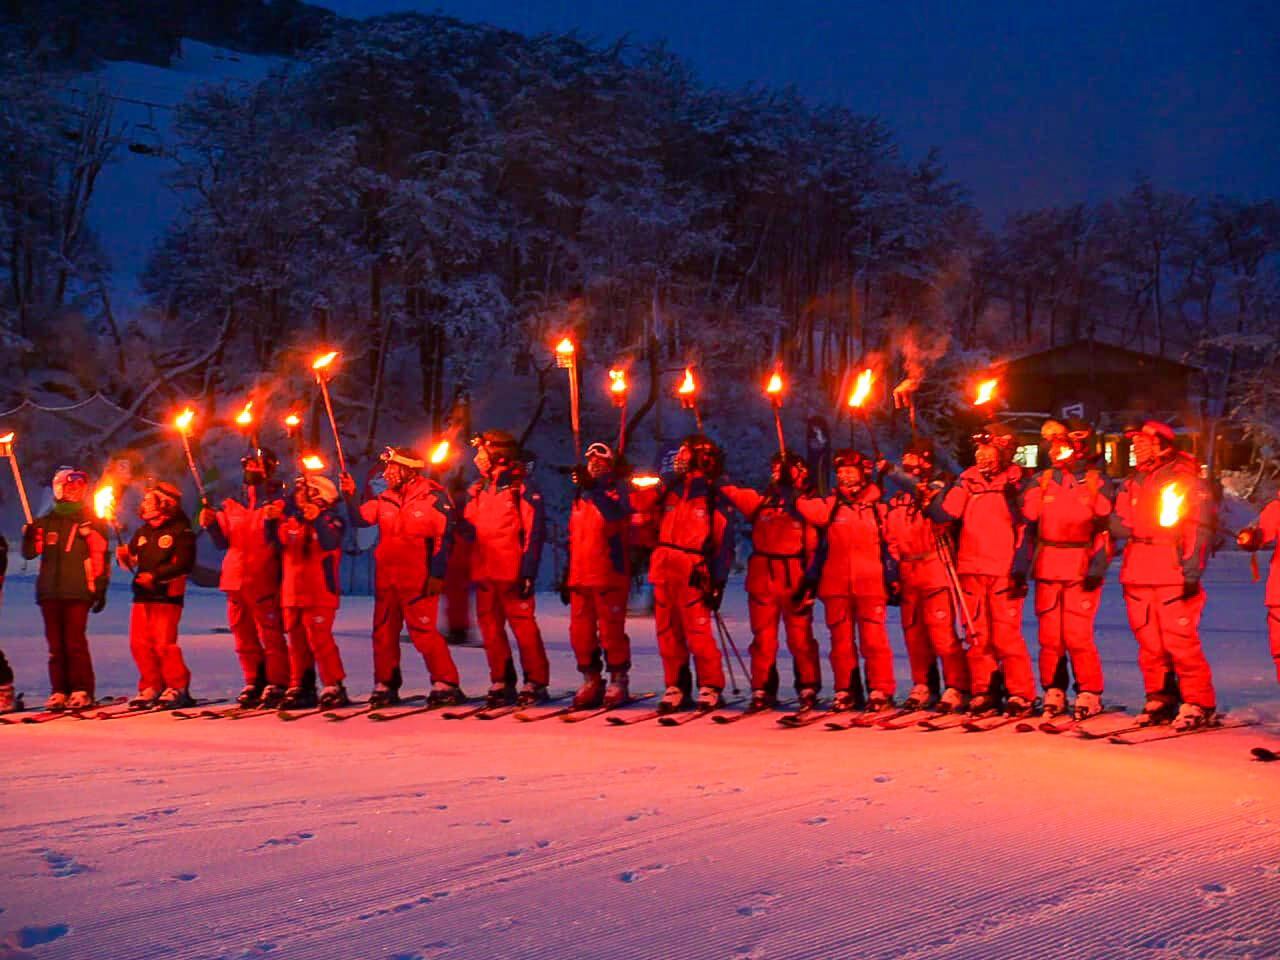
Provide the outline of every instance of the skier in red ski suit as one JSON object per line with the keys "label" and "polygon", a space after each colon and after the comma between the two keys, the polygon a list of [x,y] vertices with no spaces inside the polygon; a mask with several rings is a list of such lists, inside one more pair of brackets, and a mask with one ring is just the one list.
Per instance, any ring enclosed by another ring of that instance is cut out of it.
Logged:
{"label": "skier in red ski suit", "polygon": [[1275,663],[1278,681],[1280,681],[1280,492],[1276,498],[1264,507],[1255,526],[1242,530],[1238,538],[1239,545],[1247,551],[1254,552],[1266,546],[1276,547],[1271,558],[1264,601],[1267,611],[1267,622],[1271,653]]}
{"label": "skier in red ski suit", "polygon": [[688,705],[693,684],[688,661],[693,658],[699,686],[697,706],[707,711],[723,705],[724,669],[711,621],[718,612],[733,556],[733,531],[727,515],[728,504],[718,486],[724,458],[718,447],[706,437],[695,433],[683,441],[676,456],[671,475],[663,477],[658,490],[659,538],[650,560],[649,577],[655,592],[655,626],[667,687],[657,709],[667,714]]}
{"label": "skier in red ski suit", "polygon": [[99,613],[106,605],[109,575],[107,529],[86,507],[88,474],[71,467],[60,467],[52,481],[54,508],[23,527],[22,556],[28,560],[40,558],[35,594],[42,613],[49,654],[48,667],[52,693],[45,704],[45,710],[83,709],[94,704],[95,678],[87,637],[87,623],[90,612]]}
{"label": "skier in red ski suit", "polygon": [[400,631],[406,626],[413,644],[425,662],[433,686],[428,698],[430,704],[449,705],[463,702],[459,674],[443,636],[437,629],[438,604],[456,526],[456,515],[450,499],[441,484],[423,475],[426,460],[409,447],[387,447],[381,455],[386,491],[356,504],[356,481],[344,472],[339,483],[353,523],[358,527],[378,527],[379,539],[374,553],[375,571],[373,634],[374,685],[368,701],[375,708],[397,703],[402,682],[400,663]]}
{"label": "skier in red ski suit", "polygon": [[[447,642],[452,645],[468,645],[472,639],[471,601],[472,587],[471,575],[472,545],[470,540],[462,536],[456,536],[453,541],[446,570],[443,598]],[[466,497],[466,485],[461,476],[461,471],[455,471],[449,482],[445,484],[456,515],[460,517],[464,512]]]}
{"label": "skier in red ski suit", "polygon": [[[544,505],[540,494],[528,485],[518,444],[508,432],[491,429],[473,439],[475,462],[481,476],[469,489],[464,514],[466,534],[472,539],[472,577],[476,591],[477,620],[484,640],[491,684],[486,700],[491,707],[515,702],[524,707],[548,699],[549,662],[536,618],[535,591],[537,574],[546,533]],[[516,671],[506,630],[508,623],[516,638],[523,674],[523,686],[516,692]]]}
{"label": "skier in red ski suit", "polygon": [[326,477],[310,473],[295,480],[294,496],[279,518],[268,522],[268,529],[281,554],[281,605],[289,646],[291,669],[289,687],[282,705],[286,709],[307,709],[317,706],[313,685],[308,676],[313,668],[318,672],[323,688],[317,704],[324,709],[334,709],[351,703],[344,685],[345,671],[332,628],[340,602],[340,551],[345,525],[336,508],[340,496],[337,487]]}
{"label": "skier in red ski suit", "polygon": [[[889,497],[883,531],[890,554],[897,566],[899,583],[895,591],[900,598],[902,628],[912,675],[912,690],[903,704],[904,709],[920,709],[935,704],[938,710],[946,712],[964,709],[970,693],[970,674],[967,657],[955,628],[956,607],[953,586],[940,551],[939,537],[949,536],[947,528],[925,515],[932,500],[948,488],[952,479],[936,470],[932,445],[923,440],[914,442],[904,453],[902,465],[903,488]],[[945,689],[938,695],[938,660]]]}
{"label": "skier in red ski suit", "polygon": [[897,580],[884,538],[885,507],[879,486],[869,480],[873,464],[857,451],[845,448],[833,454],[837,489],[827,497],[803,497],[797,502],[802,518],[822,531],[822,542],[807,591],[816,579],[816,595],[822,602],[831,639],[830,657],[833,674],[833,710],[842,711],[862,707],[860,656],[865,668],[867,692],[865,705],[868,710],[881,711],[892,704],[895,691],[893,659],[886,627],[889,583]]}
{"label": "skier in red ski suit", "polygon": [[780,619],[785,629],[787,646],[793,658],[794,682],[800,709],[812,709],[822,685],[818,646],[813,630],[813,584],[805,578],[814,561],[818,546],[818,530],[803,516],[802,498],[810,488],[807,465],[797,454],[772,457],[770,483],[764,492],[725,484],[720,487],[724,496],[751,524],[752,553],[748,562],[746,583],[753,640],[750,649],[752,694],[749,710],[763,710],[776,704],[779,681],[777,666]]}
{"label": "skier in red ski suit", "polygon": [[243,485],[240,495],[225,499],[219,509],[201,508],[197,519],[218,548],[225,550],[219,584],[227,599],[228,619],[245,685],[237,699],[243,708],[279,706],[290,680],[290,663],[280,610],[280,557],[266,534],[267,511],[277,513],[284,507],[285,490],[275,477],[279,461],[271,451],[263,449],[241,458]]}
{"label": "skier in red ski suit", "polygon": [[[571,476],[578,489],[571,508],[569,523],[569,557],[564,589],[570,605],[570,641],[584,682],[572,701],[576,709],[618,706],[629,697],[630,642],[625,629],[630,577],[627,537],[629,526],[629,500],[626,489],[617,480],[613,450],[599,441],[586,448],[586,463],[575,467]],[[603,677],[603,667],[609,670],[610,680],[606,687]]]}
{"label": "skier in red ski suit", "polygon": [[1139,646],[1138,660],[1148,698],[1140,719],[1150,723],[1172,722],[1179,730],[1204,725],[1217,709],[1211,669],[1202,649],[1198,629],[1206,597],[1200,581],[1206,562],[1215,518],[1211,492],[1200,477],[1194,459],[1176,449],[1174,429],[1161,422],[1149,421],[1129,433],[1137,469],[1123,482],[1115,502],[1111,533],[1119,539],[1126,539],[1120,576],[1131,626]]}
{"label": "skier in red ski suit", "polygon": [[1109,524],[1113,493],[1105,475],[1092,465],[1096,455],[1093,429],[1081,421],[1072,420],[1064,427],[1052,420],[1042,432],[1048,442],[1049,468],[1039,472],[1025,490],[1022,507],[1034,553],[1031,574],[1035,581],[1034,600],[1038,623],[1040,681],[1044,689],[1043,708],[1047,720],[1067,712],[1068,659],[1077,692],[1074,715],[1081,720],[1101,711],[1104,679],[1093,631],[1110,554]]}
{"label": "skier in red ski suit", "polygon": [[1030,557],[1020,505],[1025,480],[1022,468],[1012,462],[1015,440],[1013,432],[1004,424],[992,423],[976,436],[975,466],[966,469],[944,494],[934,499],[926,513],[938,523],[960,523],[957,564],[963,599],[974,625],[969,655],[972,684],[971,713],[988,713],[1000,709],[998,690],[993,688],[993,679],[1000,670],[1009,695],[1005,707],[1010,715],[1028,715],[1034,706],[1035,680],[1021,626]]}
{"label": "skier in red ski suit", "polygon": [[130,622],[130,649],[139,671],[138,695],[129,702],[132,709],[179,708],[193,704],[189,691],[191,675],[179,645],[178,629],[184,603],[186,579],[195,565],[195,539],[189,517],[181,508],[181,493],[176,486],[162,481],[144,494],[139,512],[143,523],[127,545],[119,547],[116,553],[121,565],[134,571],[133,598]]}

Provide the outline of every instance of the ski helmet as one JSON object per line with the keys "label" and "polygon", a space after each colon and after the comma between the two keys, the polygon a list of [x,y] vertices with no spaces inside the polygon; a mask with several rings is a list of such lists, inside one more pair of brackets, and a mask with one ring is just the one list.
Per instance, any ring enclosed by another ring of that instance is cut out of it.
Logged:
{"label": "ski helmet", "polygon": [[681,446],[689,450],[690,458],[690,469],[698,471],[712,479],[718,478],[723,471],[724,457],[722,450],[711,440],[703,434],[693,434],[686,437],[682,442]]}
{"label": "ski helmet", "polygon": [[63,501],[67,492],[66,488],[68,484],[81,483],[86,489],[88,482],[88,474],[79,468],[68,466],[61,466],[55,473],[51,484],[54,497],[56,501]]}
{"label": "ski helmet", "polygon": [[339,493],[335,484],[326,476],[315,474],[309,474],[303,477],[299,477],[296,484],[304,488],[308,499],[313,503],[324,508],[330,507],[338,501]]}

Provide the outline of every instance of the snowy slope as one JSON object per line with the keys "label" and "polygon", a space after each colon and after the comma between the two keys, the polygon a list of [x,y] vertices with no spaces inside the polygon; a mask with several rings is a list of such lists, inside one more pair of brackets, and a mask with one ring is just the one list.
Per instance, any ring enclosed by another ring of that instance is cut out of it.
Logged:
{"label": "snowy slope", "polygon": [[[173,108],[202,84],[248,84],[264,78],[277,60],[232,51],[184,39],[181,58],[168,68],[124,61],[107,63],[91,77],[119,100],[114,103],[114,125],[126,124],[125,144],[140,144],[163,151],[176,148]],[[90,211],[90,221],[110,259],[117,310],[142,302],[136,282],[154,245],[181,209],[182,199],[175,191],[162,187],[175,169],[171,156],[137,153],[122,147],[100,176]]]}
{"label": "snowy slope", "polygon": [[[1134,748],[1033,734],[782,730],[764,717],[721,729],[705,721],[681,727],[452,722],[433,716],[394,723],[253,720],[209,722],[150,716],[115,722],[77,721],[0,728],[0,759],[7,774],[0,820],[0,957],[63,958],[604,958],[971,958],[1069,956],[1076,958],[1273,958],[1280,955],[1280,767],[1248,762],[1248,745],[1279,742],[1274,725]],[[1280,699],[1261,629],[1261,591],[1235,556],[1211,566],[1206,636],[1224,704],[1280,720]],[[218,594],[198,590],[187,612],[185,645],[201,693],[228,695],[239,684]],[[26,576],[7,590],[0,639],[27,691],[43,692],[42,649]],[[124,638],[128,599],[120,589],[93,629],[101,692],[124,692],[135,677]],[[1133,646],[1113,584],[1100,619],[1112,701],[1136,704],[1139,693]],[[350,598],[338,621],[353,692],[364,693],[369,671],[367,598]],[[572,683],[564,610],[548,595],[539,597],[557,688]],[[651,689],[659,674],[650,621],[635,621],[637,687]],[[457,650],[465,686],[476,692],[486,683],[482,652]],[[734,585],[728,618],[735,637],[746,643],[745,603]],[[405,646],[409,687],[422,684],[422,667]]]}

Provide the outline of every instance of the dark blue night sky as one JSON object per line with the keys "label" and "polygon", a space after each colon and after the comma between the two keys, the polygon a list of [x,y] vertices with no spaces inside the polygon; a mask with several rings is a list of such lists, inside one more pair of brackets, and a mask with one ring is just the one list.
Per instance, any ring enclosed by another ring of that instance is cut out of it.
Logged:
{"label": "dark blue night sky", "polygon": [[911,157],[939,145],[951,173],[967,185],[994,226],[1011,210],[1103,198],[1127,191],[1136,172],[1148,172],[1161,187],[1200,194],[1225,193],[1249,199],[1280,196],[1280,2],[1081,0],[1051,4],[1002,0],[967,5],[929,0],[851,3],[834,0],[645,0],[639,3],[531,0],[317,0],[346,16],[364,16],[411,8],[528,32],[576,30],[584,36],[607,41],[626,34],[641,42],[663,38],[714,86],[793,85],[810,99],[840,103],[890,122]]}

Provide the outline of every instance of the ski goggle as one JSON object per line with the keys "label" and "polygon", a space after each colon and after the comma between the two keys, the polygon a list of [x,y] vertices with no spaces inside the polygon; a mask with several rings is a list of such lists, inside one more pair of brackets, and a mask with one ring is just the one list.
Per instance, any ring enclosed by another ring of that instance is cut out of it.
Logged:
{"label": "ski goggle", "polygon": [[379,460],[385,464],[397,464],[412,469],[420,470],[426,467],[425,461],[407,456],[395,448],[387,446],[379,456]]}
{"label": "ski goggle", "polygon": [[586,458],[597,457],[612,460],[614,455],[610,447],[606,444],[602,442],[594,442],[587,447],[585,454]]}
{"label": "ski goggle", "polygon": [[64,484],[78,482],[87,484],[89,480],[88,474],[81,471],[71,471],[63,476],[60,481]]}

